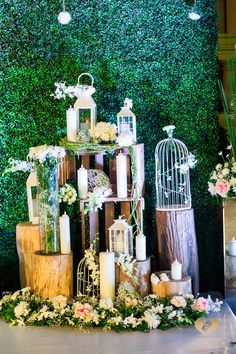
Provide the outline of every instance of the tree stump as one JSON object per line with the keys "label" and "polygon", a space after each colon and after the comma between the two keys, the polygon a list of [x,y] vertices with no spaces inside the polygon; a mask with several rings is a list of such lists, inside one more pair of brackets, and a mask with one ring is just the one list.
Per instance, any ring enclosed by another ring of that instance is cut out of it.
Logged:
{"label": "tree stump", "polygon": [[[180,280],[174,280],[170,279],[169,281],[161,281],[157,284],[151,284],[152,292],[153,293],[157,295],[161,298],[172,297],[176,295],[179,295],[192,294],[191,278],[189,276],[185,276],[187,277],[184,277]],[[170,272],[167,271],[166,273],[170,276]],[[157,275],[161,275],[159,274],[163,272],[157,272]]]}
{"label": "tree stump", "polygon": [[32,270],[32,276],[33,280],[32,289],[35,294],[41,296],[45,298],[51,298],[59,295],[63,295],[69,298],[73,296],[73,264],[72,253],[68,254],[54,254],[46,255],[36,251],[33,255],[34,267]]}
{"label": "tree stump", "polygon": [[25,222],[23,223],[19,223],[16,227],[16,242],[19,260],[20,283],[22,288],[29,286],[32,288],[32,275],[34,271],[34,267],[33,252],[40,250],[40,242],[39,225],[33,224],[30,222]]}
{"label": "tree stump", "polygon": [[146,296],[150,294],[150,285],[151,265],[150,258],[148,258],[144,261],[136,261],[134,264],[134,269],[135,267],[134,274],[135,276],[139,282],[139,284],[138,284],[130,277],[128,273],[121,268],[121,266],[116,265],[116,287],[118,288],[119,284],[122,282],[127,282],[131,284],[137,292],[139,292],[141,296]]}
{"label": "tree stump", "polygon": [[193,284],[193,291],[195,295],[199,292],[199,270],[197,246],[196,240],[194,216],[193,209],[170,211],[163,211],[156,208],[156,217],[158,240],[158,248],[160,269],[171,269],[171,263],[176,259],[182,263],[182,272],[184,277],[188,275],[191,277]]}

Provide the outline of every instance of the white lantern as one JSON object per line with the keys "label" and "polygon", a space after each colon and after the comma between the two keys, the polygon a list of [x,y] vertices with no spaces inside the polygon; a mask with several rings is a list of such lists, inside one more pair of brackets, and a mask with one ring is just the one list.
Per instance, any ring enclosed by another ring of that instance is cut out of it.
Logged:
{"label": "white lantern", "polygon": [[133,256],[133,237],[132,226],[130,226],[124,218],[123,220],[121,215],[118,220],[114,220],[114,224],[110,227],[108,228],[109,232],[109,248],[110,252],[114,252],[116,256],[120,256],[118,255],[121,254],[129,256]]}
{"label": "white lantern", "polygon": [[131,109],[133,105],[132,100],[128,98],[126,98],[124,102],[124,107],[122,107],[120,112],[117,115],[117,119],[118,135],[125,135],[132,134],[133,138],[133,142],[135,143],[137,139],[136,138],[136,118],[135,114],[131,111]]}
{"label": "white lantern", "polygon": [[29,215],[29,219],[32,223],[33,224],[39,224],[39,216],[38,211],[39,201],[37,191],[38,182],[37,181],[37,176],[36,171],[32,171],[29,176],[26,183],[27,191],[28,209]]}
{"label": "white lantern", "polygon": [[[78,110],[78,128],[79,130],[88,131],[88,129],[94,129],[95,125],[96,125],[97,109],[96,103],[92,97],[92,95],[95,91],[95,88],[93,87],[94,79],[89,73],[83,73],[79,76],[78,80],[78,84],[76,87],[76,91],[75,96],[76,94],[77,99],[74,105],[74,109]],[[80,84],[80,79],[84,76],[89,76],[91,80],[91,85],[84,85]]]}

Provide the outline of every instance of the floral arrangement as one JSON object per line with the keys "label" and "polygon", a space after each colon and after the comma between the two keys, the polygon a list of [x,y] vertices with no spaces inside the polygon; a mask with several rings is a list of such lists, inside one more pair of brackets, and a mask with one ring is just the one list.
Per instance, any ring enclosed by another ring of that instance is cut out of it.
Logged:
{"label": "floral arrangement", "polygon": [[110,142],[114,142],[116,139],[116,125],[114,124],[103,122],[98,122],[94,128],[95,129],[89,129],[89,134],[94,143],[98,143],[103,142],[107,143]]}
{"label": "floral arrangement", "polygon": [[57,82],[54,84],[56,88],[55,93],[50,96],[52,96],[56,99],[60,100],[61,99],[71,98],[78,97],[86,93],[88,94],[86,95],[91,95],[95,92],[95,88],[92,86],[83,85],[77,84],[73,86],[71,85],[67,86],[65,82]]}
{"label": "floral arrangement", "polygon": [[66,153],[64,148],[59,146],[40,145],[42,146],[32,147],[30,148],[28,156],[28,160],[33,163],[48,164],[52,165],[53,164],[57,164],[59,159],[60,160],[65,157]]}
{"label": "floral arrangement", "polygon": [[236,195],[236,162],[231,152],[232,147],[231,145],[226,148],[230,151],[226,156],[226,158],[223,157],[223,153],[221,151],[219,154],[222,158],[222,163],[218,163],[215,168],[215,169],[211,174],[208,184],[208,191],[214,196],[219,196],[226,199],[229,199]]}
{"label": "floral arrangement", "polygon": [[142,299],[129,283],[122,283],[119,288],[115,304],[109,299],[104,299],[98,300],[94,297],[77,297],[73,300],[69,300],[65,297],[60,295],[51,299],[45,299],[31,293],[30,288],[25,288],[14,293],[5,293],[0,301],[0,316],[12,326],[48,326],[52,327],[69,326],[82,329],[99,327],[105,330],[114,330],[119,331],[124,330],[145,332],[156,329],[166,329],[179,326],[188,326],[193,324],[197,318],[204,316],[212,311],[219,312],[222,302],[216,299],[215,303],[209,296],[207,299],[201,297],[194,299],[193,295],[175,296],[173,298],[160,300],[157,296],[152,294]]}
{"label": "floral arrangement", "polygon": [[165,273],[161,273],[159,276],[159,277],[154,273],[152,273],[150,279],[152,284],[157,285],[160,281],[164,282],[168,282],[170,280],[167,274]]}
{"label": "floral arrangement", "polygon": [[140,285],[139,281],[135,274],[136,270],[135,265],[136,259],[131,256],[128,256],[120,253],[118,257],[115,257],[115,261],[118,266],[120,266],[123,271],[138,285]]}
{"label": "floral arrangement", "polygon": [[69,204],[67,205],[71,205],[76,201],[77,195],[77,193],[74,187],[73,187],[67,183],[66,183],[60,188],[59,193],[59,203],[63,202]]}
{"label": "floral arrangement", "polygon": [[94,244],[95,245],[91,244],[89,249],[85,250],[85,253],[83,258],[80,262],[78,266],[77,275],[77,295],[82,296],[93,297],[98,296],[99,288],[99,282],[100,278],[99,265],[98,257],[96,255],[96,240]]}
{"label": "floral arrangement", "polygon": [[88,192],[88,203],[86,203],[85,212],[85,214],[95,211],[95,213],[98,209],[102,209],[102,205],[107,197],[109,197],[112,193],[112,192],[111,188],[105,186],[101,186],[99,187],[95,187],[93,190],[93,192]]}

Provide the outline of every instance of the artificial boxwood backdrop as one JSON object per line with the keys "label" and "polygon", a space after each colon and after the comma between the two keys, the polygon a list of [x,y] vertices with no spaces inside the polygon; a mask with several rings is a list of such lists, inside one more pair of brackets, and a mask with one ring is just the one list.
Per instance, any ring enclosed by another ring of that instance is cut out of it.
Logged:
{"label": "artificial boxwood backdrop", "polygon": [[[201,290],[221,290],[223,282],[222,239],[222,229],[219,207],[207,191],[207,182],[210,172],[216,164],[219,150],[219,134],[217,122],[217,55],[216,0],[197,0],[202,16],[199,21],[192,21],[187,17],[192,1],[174,0],[68,0],[66,4],[73,18],[69,25],[60,25],[57,20],[57,14],[63,9],[59,0],[2,0],[0,6],[1,58],[1,89],[0,124],[1,174],[6,166],[9,157],[25,159],[30,146],[45,144],[58,144],[59,140],[66,135],[65,111],[72,102],[68,100],[56,101],[51,95],[54,90],[54,82],[65,81],[69,84],[75,84],[80,73],[86,71],[91,73],[95,79],[96,93],[94,97],[98,106],[98,119],[115,122],[117,113],[126,97],[132,98],[134,105],[133,109],[137,116],[138,142],[145,142],[146,190],[145,231],[149,241],[148,253],[156,255],[155,198],[155,169],[154,152],[157,142],[166,136],[161,127],[173,123],[176,127],[175,135],[186,143],[190,151],[196,155],[198,161],[196,169],[191,173],[191,183],[196,222],[196,229],[199,254]],[[16,250],[15,245],[15,227],[17,223],[28,220],[25,184],[27,175],[22,173],[0,177],[0,290],[19,287]]]}

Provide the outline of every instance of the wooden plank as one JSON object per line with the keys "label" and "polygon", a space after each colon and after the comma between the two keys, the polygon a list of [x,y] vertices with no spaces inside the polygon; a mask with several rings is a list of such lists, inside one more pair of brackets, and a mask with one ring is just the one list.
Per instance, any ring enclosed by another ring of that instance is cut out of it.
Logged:
{"label": "wooden plank", "polygon": [[82,155],[81,158],[83,167],[87,169],[91,168],[90,167],[90,159],[89,155]]}
{"label": "wooden plank", "polygon": [[[96,237],[96,236],[99,232],[99,218],[98,211],[96,212],[90,212],[89,217],[89,226],[90,244],[91,244],[95,241]],[[98,254],[99,252],[99,243],[96,244],[96,250]]]}
{"label": "wooden plank", "polygon": [[199,272],[198,255],[195,230],[194,216],[193,209],[189,209],[187,210],[166,211],[156,210],[156,216],[158,240],[158,248],[160,268],[163,270],[171,269],[171,263],[176,259],[182,263],[182,269],[183,275],[187,276],[187,275],[191,276],[193,283],[193,289],[195,296],[199,290]]}
{"label": "wooden plank", "polygon": [[128,220],[130,215],[130,202],[124,201],[122,201],[121,204],[121,215],[124,215],[125,219]]}
{"label": "wooden plank", "polygon": [[71,157],[72,156],[68,157],[68,174],[67,178],[70,180],[76,180],[77,173],[76,168],[76,158],[75,156]]}
{"label": "wooden plank", "polygon": [[112,203],[105,203],[105,241],[106,249],[109,249],[109,233],[108,229],[114,222],[115,217],[115,213],[114,202],[110,202]]}
{"label": "wooden plank", "polygon": [[103,153],[99,153],[95,155],[95,169],[102,170],[103,170],[104,166],[104,155]]}

